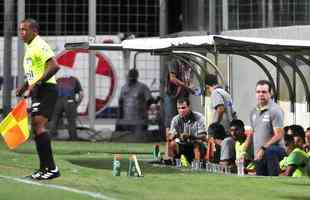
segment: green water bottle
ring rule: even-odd
[[[127,176],[138,176],[134,160],[132,155],[130,155],[129,158],[129,162]]]
[[[157,144],[154,146],[153,153],[153,159],[155,160],[159,160],[160,158],[160,151],[159,144]]]
[[[120,176],[121,174],[121,168],[120,155],[115,155],[113,161],[112,166],[113,164],[112,169],[112,175],[115,176]]]

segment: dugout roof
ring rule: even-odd
[[[310,41],[304,40],[270,39],[272,38],[240,37],[236,37],[216,35],[204,35],[202,36],[191,36],[156,38],[141,38],[124,40],[121,44],[104,44],[84,42],[76,43],[66,43],[65,48],[69,50],[76,49],[99,50],[125,50],[143,52],[149,52],[155,54],[169,54],[179,58],[186,62],[198,65],[204,73],[208,73],[203,64],[199,63],[195,57],[198,57],[211,65],[219,75],[223,83],[226,83],[222,74],[218,67],[204,55],[207,53],[220,54],[229,54],[241,56],[251,60],[266,74],[272,85],[276,100],[278,99],[279,89],[276,82],[265,65],[261,60],[265,60],[274,67],[283,79],[287,87],[291,106],[291,111],[294,112],[294,104],[296,101],[296,75],[300,78],[306,98],[308,112],[310,109],[310,94],[309,85],[302,70],[295,64],[299,61],[310,67]],[[279,63],[280,61],[293,69],[294,75],[291,81],[290,76]],[[199,80],[203,88],[203,81]]]

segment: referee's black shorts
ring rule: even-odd
[[[31,108],[31,117],[39,115],[46,117],[49,121],[51,119],[53,114],[58,95],[57,85],[56,84],[48,83],[42,83],[42,84],[34,88],[31,95],[31,101],[32,99]]]

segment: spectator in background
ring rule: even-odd
[[[304,148],[307,153],[308,151],[309,157],[310,155],[310,128],[309,126],[306,130],[305,137],[305,147]]]
[[[259,80],[256,85],[256,92],[257,106],[252,111],[250,115],[251,133],[247,138],[245,146],[245,149],[249,148],[250,145],[253,141],[254,153],[254,159],[256,167],[256,174],[266,176],[278,176],[280,172],[279,162],[285,154],[284,145],[284,138],[283,140],[284,132],[283,127],[284,113],[280,106],[273,102],[271,98],[271,85],[268,81],[264,80]]]
[[[192,74],[192,70],[190,66],[172,57],[171,60],[167,64],[168,71],[166,80],[165,85],[164,108],[164,123],[166,130],[166,139],[168,142],[168,135],[170,128],[172,118],[177,114],[177,99],[183,97],[188,98],[190,94],[195,92],[191,87]],[[169,158],[174,154],[169,152],[169,148],[167,143],[166,148],[165,156]]]
[[[208,146],[207,151],[206,160],[211,161],[209,162],[219,163],[221,156],[221,147],[223,140],[227,137],[226,132],[223,126],[219,123],[213,123],[209,125],[207,133],[208,133]]]
[[[303,127],[300,125],[293,124],[293,125],[288,126],[287,131],[285,133],[288,135],[299,135],[303,137],[305,137],[305,133]]]
[[[231,121],[235,118],[236,118],[236,112],[234,111],[232,99],[230,94],[218,85],[218,83],[217,76],[213,74],[207,74],[205,82],[207,91],[211,94],[211,101],[213,112],[213,122],[222,124],[225,129],[227,136],[229,132],[229,125]]]
[[[309,160],[309,158],[305,151],[303,149],[304,141],[304,137],[297,133],[293,133],[289,135],[285,135],[285,141],[286,151],[288,155],[284,162],[285,167],[286,167],[285,171],[283,175],[287,176],[298,177],[304,176],[307,174],[306,169],[307,164]]]
[[[148,128],[148,108],[152,100],[151,92],[147,85],[138,81],[139,73],[137,69],[130,69],[127,76],[127,80],[124,86],[122,86],[119,99],[119,106],[118,119],[116,123],[116,131],[130,131],[134,133],[139,135],[146,132]]]
[[[78,113],[77,114],[77,109],[82,100],[84,95],[83,90],[80,83],[78,79],[72,75],[72,69],[66,68],[62,68],[62,72],[60,76],[57,80],[58,90],[58,97],[57,101],[53,115],[50,132],[55,138],[58,134],[57,130],[60,122],[63,118],[64,114],[67,119],[68,124],[69,139],[72,141],[80,140],[77,136],[76,122]]]
[[[229,131],[229,136],[227,137],[222,141],[221,148],[220,164],[222,165],[229,166],[233,166],[235,165],[236,155],[236,150],[235,146],[236,142],[241,142],[243,137],[245,136],[244,133],[244,123],[240,120],[234,119],[236,120],[231,121]],[[244,142],[243,140],[242,144]]]
[[[305,143],[303,145],[303,151],[304,149],[307,153],[309,150],[310,145],[309,147],[310,132],[309,127],[306,132],[304,130],[302,126],[300,125],[292,124],[294,125],[287,126],[287,132],[286,130],[285,135],[297,135],[303,138],[304,138]]]
[[[177,106],[178,114],[172,119],[169,133],[168,138],[168,142],[176,144],[170,146],[178,146],[174,151],[176,153],[175,158],[179,159],[182,154],[186,157],[188,162],[192,162],[194,158],[199,161],[199,160],[204,158],[205,152],[205,146],[201,143],[206,140],[206,129],[204,123],[204,118],[202,114],[191,110],[190,103],[188,98],[179,98],[177,102]]]

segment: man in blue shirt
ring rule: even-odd
[[[78,140],[76,127],[77,109],[78,106],[81,102],[84,95],[83,90],[79,81],[76,77],[72,76],[70,69],[61,69],[67,73],[62,74],[64,76],[57,79],[58,91],[58,99],[55,108],[50,131],[54,136],[57,136],[57,131],[59,123],[63,116],[64,112],[67,119],[68,123],[68,129],[70,140],[75,141],[73,140]]]

